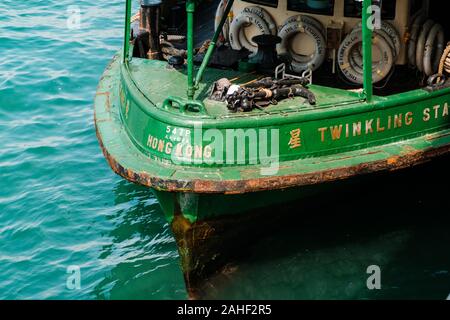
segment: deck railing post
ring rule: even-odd
[[[187,95],[189,100],[193,100],[195,91],[194,84],[194,67],[193,62],[194,52],[194,20],[195,4],[195,0],[187,0],[186,4],[187,20],[187,62],[188,84],[188,90]]]
[[[128,61],[129,55],[131,26],[131,12],[132,0],[126,0],[126,4],[125,25],[125,30],[123,52],[123,61],[124,63]]]
[[[210,43],[201,65],[197,73],[194,85],[196,89],[202,78],[204,72],[208,64],[215,49],[219,36],[222,32],[223,27],[228,17],[230,11],[234,2],[234,0],[228,0],[228,2],[222,16],[219,24]]]
[[[372,64],[372,40],[374,24],[372,20],[372,0],[363,0],[362,11],[362,25],[363,47],[363,71],[364,79],[363,83],[365,96],[367,102],[370,103],[372,102],[373,94]]]

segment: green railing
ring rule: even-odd
[[[365,98],[368,103],[372,102],[373,95],[372,72],[372,44],[373,24],[369,25],[369,23],[372,23],[371,19],[372,15],[372,0],[363,0],[362,17],[362,25],[363,47],[363,68],[364,82],[363,82]]]
[[[129,57],[130,42],[131,30],[131,16],[132,4],[132,0],[126,0],[125,21],[125,32],[123,50],[123,62],[125,63],[128,61]]]
[[[187,20],[187,57],[188,89],[187,94],[188,100],[193,100],[196,91],[216,46],[217,40],[233,4],[234,0],[229,0],[226,8],[220,22],[219,27],[215,32],[201,65],[196,76],[194,78],[194,65],[193,61],[194,53],[194,16],[196,4],[196,0],[187,0],[186,4]],[[372,69],[372,38],[373,32],[371,23],[372,13],[372,0],[363,0],[362,7],[362,22],[363,44],[363,59],[364,87],[364,95],[367,102],[371,104],[373,96]],[[123,62],[125,63],[129,60],[131,17],[132,0],[126,0],[125,35],[123,53]]]
[[[224,25],[234,2],[234,0],[228,0],[228,2],[223,14],[223,15],[216,31],[211,41],[207,51],[200,67],[198,71],[196,76],[195,81],[193,84],[194,88],[197,89],[204,73],[213,53],[220,34],[222,31]]]

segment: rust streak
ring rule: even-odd
[[[269,190],[280,189],[317,184],[322,183],[346,179],[351,177],[381,171],[392,171],[407,168],[413,165],[421,164],[429,161],[433,158],[450,152],[450,145],[438,148],[432,148],[422,151],[415,151],[404,155],[357,165],[349,167],[343,167],[316,172],[296,174],[292,175],[241,180],[200,180],[196,179],[188,180],[181,180],[151,176],[147,173],[143,172],[137,173],[120,165],[108,152],[105,148],[102,141],[101,137],[96,125],[96,133],[104,155],[112,169],[119,175],[132,182],[163,191],[176,192],[212,193],[231,194],[239,194]]]
[[[111,108],[110,99],[110,92],[99,92],[95,94],[98,96],[105,95],[106,97],[106,107],[105,107],[107,112],[109,113]]]
[[[450,133],[448,133],[446,134],[436,135],[429,137],[426,138],[427,141],[432,141],[436,140],[450,136]]]
[[[360,157],[363,156],[373,155],[381,153],[383,151],[372,151],[370,152],[362,153],[356,156],[352,156],[338,157],[328,160],[324,160],[315,162],[316,163],[322,163],[338,161],[343,160],[347,160]]]

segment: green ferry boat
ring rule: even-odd
[[[284,203],[299,201],[333,182],[378,172],[398,170],[425,163],[450,151],[450,126],[449,115],[450,87],[446,77],[450,71],[450,49],[445,48],[444,34],[449,28],[438,23],[446,20],[435,1],[395,0],[372,1],[340,0],[228,0],[205,2],[192,0],[159,2],[142,0],[138,14],[132,17],[132,0],[126,0],[125,35],[123,49],[115,55],[101,78],[95,99],[95,121],[97,136],[106,159],[113,170],[127,180],[150,188],[158,200],[176,239],[188,291],[191,297],[198,297],[197,287],[203,278],[226,263],[226,251],[242,245],[240,237],[259,220],[265,219],[254,214],[264,208],[275,208]]]

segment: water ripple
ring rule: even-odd
[[[110,58],[121,47],[124,4],[122,0],[101,1],[34,1],[20,2],[8,0],[0,2],[0,41],[3,47],[0,62],[0,213],[0,299],[9,298],[35,299],[130,298],[185,297],[182,275],[172,276],[179,272],[176,247],[158,206],[149,191],[123,181],[112,173],[103,157],[95,135],[92,105],[97,83]],[[67,267],[73,265],[80,266],[82,276],[82,289],[73,291],[66,288]],[[81,29],[67,28],[68,9],[75,4],[81,10]],[[143,290],[126,279],[149,284],[149,290]],[[149,280],[153,277],[163,278],[164,286],[157,281],[153,286]],[[148,230],[159,230],[155,234]]]
[[[95,136],[92,105],[98,81],[109,61],[122,44],[124,0],[45,0],[1,0],[0,5],[0,41],[2,48],[0,58],[0,299],[184,299],[186,294],[175,242],[157,202],[148,189],[134,185],[113,174],[104,159]],[[339,195],[339,189],[325,195],[305,210],[294,207],[296,220],[292,217],[268,230],[267,235],[246,253],[248,259],[236,266],[232,265],[212,281],[210,298],[332,298],[406,298],[429,297],[445,299],[450,291],[450,281],[448,248],[450,244],[449,221],[435,213],[450,211],[447,199],[448,161],[433,173],[426,170],[419,179],[392,180],[385,184],[373,182]],[[376,263],[383,265],[383,292],[370,294],[365,287],[367,266]],[[81,273],[81,290],[71,290],[66,287],[69,266],[79,266]],[[69,29],[67,23],[69,7],[74,5],[81,10],[81,29]],[[395,196],[399,190],[407,190],[403,198]],[[417,207],[420,211],[421,218],[411,216]],[[325,206],[329,215],[318,216]]]

